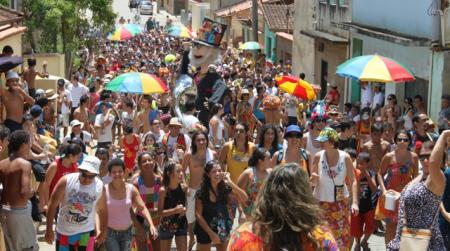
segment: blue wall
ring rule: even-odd
[[[432,10],[433,9],[439,8],[440,1],[434,0],[357,0],[352,2],[352,22],[373,27],[375,27],[413,36],[435,40],[439,39],[439,15],[430,15],[430,5]]]
[[[267,25],[265,25],[264,36],[264,53],[265,53],[267,58],[272,60],[275,64],[276,60],[276,51],[272,50],[275,48],[276,48],[276,34],[273,32],[269,30]],[[269,45],[271,45],[270,47],[269,49]],[[271,42],[268,41],[271,40]]]

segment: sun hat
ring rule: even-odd
[[[45,95],[48,100],[52,100],[56,99],[59,95],[55,93],[55,90],[53,89],[49,89],[45,91]]]
[[[182,123],[180,122],[179,118],[175,117],[173,118],[171,118],[169,124],[169,126],[176,126],[183,127]]]
[[[336,142],[339,140],[339,136],[337,132],[337,131],[330,127],[326,127],[320,132],[319,137],[316,138],[316,141],[321,142],[326,142],[330,140],[334,141],[332,142]]]
[[[89,156],[85,157],[81,165],[78,166],[78,169],[87,171],[94,174],[99,174],[99,170],[101,162],[97,157],[93,156]]]
[[[79,126],[83,126],[83,123],[76,119],[75,118],[72,122],[71,120],[70,126],[72,127]]]

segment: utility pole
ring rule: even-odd
[[[258,0],[252,0],[252,27],[253,41],[258,42]]]

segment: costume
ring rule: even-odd
[[[227,87],[221,76],[214,70],[209,69],[209,66],[217,61],[219,57],[221,41],[227,27],[226,25],[218,23],[207,18],[205,18],[201,27],[198,32],[198,38],[193,40],[194,46],[188,51],[184,51],[181,69],[181,74],[188,74],[188,67],[189,63],[197,68],[197,72],[193,74],[193,82],[195,83],[197,90],[196,101],[195,99],[196,108],[199,112],[198,118],[203,125],[208,129],[209,121],[209,109],[216,103],[223,103],[223,97],[227,90]],[[206,100],[208,102],[207,107],[205,104]],[[204,69],[208,69],[206,73]]]

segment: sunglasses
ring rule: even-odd
[[[298,138],[296,139],[302,138],[302,135],[297,133],[288,133],[287,135],[286,133],[286,138]]]
[[[419,158],[420,161],[424,161],[425,159],[429,159],[430,155],[428,154],[423,154],[425,155],[420,155]]]
[[[82,177],[85,178],[90,179],[94,179],[97,175],[95,174],[91,175],[87,173],[89,172],[84,171],[80,171]]]
[[[319,123],[324,123],[328,120],[324,119],[317,119],[315,120],[314,121],[314,122]]]
[[[409,142],[409,139],[407,138],[397,138],[397,142],[405,142],[405,143]]]

